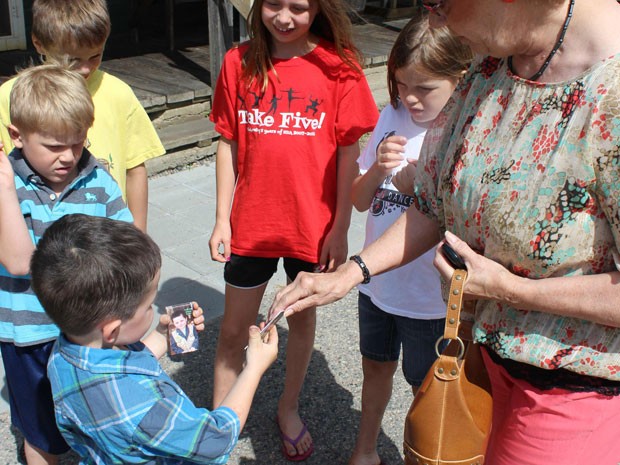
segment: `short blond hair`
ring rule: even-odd
[[[68,47],[80,48],[85,47],[95,47],[105,44],[109,36],[111,28],[111,23],[106,1],[102,0],[35,0],[32,9],[33,15],[32,36],[36,38],[47,52],[54,52],[60,54]]]
[[[85,134],[94,122],[94,105],[85,80],[81,75],[62,66],[53,64],[45,64],[24,69],[18,75],[10,95],[10,115],[11,123],[23,134],[42,133],[55,136],[77,134]]]

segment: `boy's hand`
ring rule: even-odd
[[[197,303],[198,302],[192,302],[193,308],[192,314],[193,316],[193,322],[195,327],[197,331],[203,331],[205,328],[203,310]]]
[[[386,138],[378,145],[376,152],[376,160],[377,166],[383,173],[385,177],[391,174],[393,169],[399,166],[404,158],[405,146],[407,142],[406,138],[402,136],[398,136],[394,135]]]
[[[166,314],[162,314],[161,316],[160,314],[159,322],[155,330],[159,333],[167,336],[168,332],[168,328],[171,323],[170,315]]]
[[[197,331],[203,331],[205,328],[204,321],[203,310],[196,302],[192,301],[193,311],[192,309],[193,323]],[[158,325],[155,329],[162,334],[167,334],[169,326],[172,323],[170,317],[166,312],[160,316]]]
[[[253,325],[249,329],[249,337],[248,348],[246,352],[246,360],[245,369],[255,370],[262,375],[277,358],[278,348],[278,335],[276,326],[274,325],[265,336],[261,338],[259,327]],[[261,327],[264,326],[265,323],[261,323]]]
[[[401,192],[409,195],[413,195],[414,191],[413,185],[417,166],[417,160],[411,159],[407,159],[408,165],[407,165],[392,177],[392,184]]]

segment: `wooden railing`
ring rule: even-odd
[[[211,84],[213,89],[222,64],[224,55],[227,50],[231,48],[235,40],[244,40],[247,35],[246,33],[245,20],[248,16],[253,0],[208,0],[209,39],[210,59],[210,68]],[[240,22],[240,37],[233,37],[234,33],[233,26],[235,13],[241,15]]]

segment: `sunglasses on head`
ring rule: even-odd
[[[440,1],[434,2],[422,1],[421,4],[423,8],[432,13],[439,14],[438,10],[440,9],[443,4],[443,0],[438,0]]]

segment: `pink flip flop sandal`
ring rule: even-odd
[[[311,443],[309,448],[305,452],[301,454],[297,454],[293,455],[289,454],[287,449],[284,443],[285,441],[292,445],[295,448],[304,435],[308,430],[306,424],[302,421],[303,426],[300,432],[295,439],[291,438],[282,431],[279,424],[278,418],[276,416],[276,424],[278,428],[281,440],[282,441],[281,448],[283,456],[289,461],[295,461],[293,462],[303,461],[310,457],[314,451],[314,445],[315,444]]]

